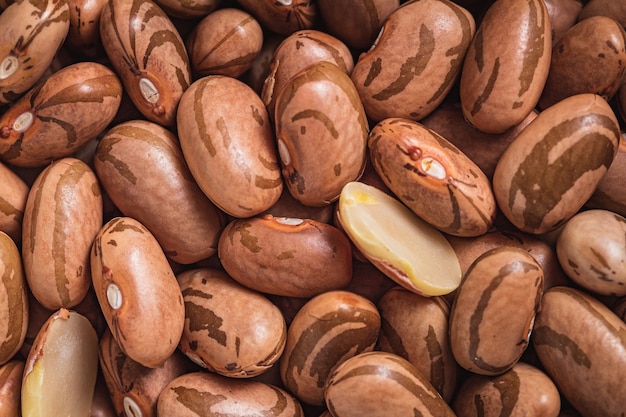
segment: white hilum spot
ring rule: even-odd
[[[109,304],[112,309],[116,310],[120,308],[122,304],[122,294],[120,288],[116,284],[112,283],[108,285],[106,296],[107,294],[107,300]]]
[[[146,101],[153,104],[157,103],[159,99],[159,93],[156,87],[153,82],[146,78],[141,78],[139,81],[139,87],[142,95]]]
[[[6,56],[2,61],[0,65],[0,79],[5,79],[9,77],[16,72],[19,66],[19,60],[14,56]]]
[[[428,157],[422,159],[420,163],[423,171],[428,175],[437,179],[445,179],[447,174],[445,169],[442,164],[432,158]]]
[[[291,163],[291,157],[286,145],[282,139],[278,139],[278,149],[281,160],[285,166],[289,166]]]
[[[124,397],[123,403],[124,409],[124,411],[127,417],[142,417],[142,413],[139,407],[135,401],[129,397]]]
[[[281,224],[288,225],[297,226],[303,223],[303,219],[297,218],[282,217],[278,217],[277,219],[276,217],[276,221]]]
[[[17,117],[14,122],[12,127],[14,131],[22,133],[29,129],[32,124],[34,120],[34,115],[30,112],[24,112]]]

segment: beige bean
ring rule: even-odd
[[[13,241],[7,234],[0,232],[0,353],[0,365],[10,362],[22,346],[26,337],[29,319],[29,310],[27,294],[27,285],[23,270],[19,249]]]
[[[87,143],[97,137],[111,122],[119,109],[122,93],[122,87],[119,79],[113,71],[104,65],[93,62],[79,62],[57,71],[11,106],[0,118],[0,158],[10,164],[25,167],[42,167],[57,159],[69,157]]]
[[[351,0],[338,2],[333,0],[317,0],[320,17],[324,24],[327,31],[340,39],[349,46],[358,50],[365,50],[372,46],[384,22],[392,12],[396,10],[400,4],[400,0],[375,0],[371,1]],[[350,18],[346,19],[349,14]]]
[[[18,0],[7,4],[6,8],[0,15],[0,25],[3,29],[0,33],[0,105],[13,102],[32,87],[40,80],[48,68],[68,34],[70,21],[68,4],[66,0],[50,0],[34,2],[26,0]]]
[[[156,123],[144,120],[135,120],[117,124],[106,132],[98,143],[94,159],[94,169],[107,195],[122,213],[139,221],[152,232],[169,258],[183,264],[190,264],[212,256],[217,252],[217,240],[225,222],[223,214],[206,196],[199,187],[188,168],[178,139],[173,133]]]
[[[368,51],[360,55],[351,77],[359,93],[368,117],[376,123],[386,118],[395,117],[419,120],[431,113],[445,98],[457,80],[461,70],[464,58],[475,32],[475,21],[469,11],[448,0],[423,0],[405,3],[390,14],[383,24],[381,31],[376,41]]]
[[[288,218],[276,218],[270,215],[262,217],[234,220],[227,225],[220,236],[218,244],[218,253],[222,266],[230,276],[244,286],[260,292],[284,296],[309,297],[331,290],[341,289],[349,283],[352,276],[352,255],[350,242],[346,236],[334,226],[310,219]]]
[[[318,30],[309,29],[298,31],[284,38],[276,48],[271,58],[267,75],[264,81],[261,96],[268,110],[270,117],[274,119],[276,101],[277,97],[288,82],[297,74],[309,66],[321,62],[329,62],[336,65],[348,75],[354,70],[354,61],[350,50],[343,42],[329,34]]]
[[[334,64],[323,61],[307,67],[289,80],[276,99],[275,116],[275,128],[277,144],[282,167],[282,174],[288,189],[297,200],[306,205],[321,206],[327,205],[337,200],[343,186],[347,183],[358,179],[363,172],[366,160],[366,144],[369,128],[364,110],[355,87],[347,74]],[[329,101],[335,104],[329,108]]]
[[[244,413],[248,415],[271,415],[277,417],[300,417],[304,415],[301,404],[288,392],[281,388],[264,383],[250,380],[229,378],[224,376],[207,372],[192,372],[174,379],[162,392],[158,401],[157,415],[162,416],[195,417],[199,415],[240,415]]]
[[[538,368],[522,362],[518,362],[509,370],[497,376],[470,375],[459,388],[452,405],[457,417],[499,417],[504,413],[511,417],[537,416],[548,417],[559,417],[561,403],[559,391],[550,377]]]
[[[271,123],[260,97],[244,83],[231,77],[214,75],[201,78],[192,84],[182,97],[178,110],[178,135],[183,154],[193,176],[202,190],[214,204],[231,216],[244,218],[256,215],[271,207],[280,197],[283,187]]]
[[[543,111],[521,132],[500,158],[494,172],[493,189],[498,206],[506,218],[520,230],[534,234],[540,234],[555,230],[575,214],[590,197],[613,161],[617,152],[620,135],[618,122],[613,111],[607,102],[599,96],[591,94],[579,94],[565,99]]]
[[[83,300],[91,284],[91,278],[89,260],[92,243],[103,223],[103,205],[99,182],[95,174],[87,164],[75,158],[63,158],[46,167],[38,177],[31,188],[26,205],[23,225],[22,254],[25,275],[34,296],[46,309],[73,308]]]
[[[503,246],[488,251],[476,259],[465,275],[454,300],[451,311],[449,329],[452,352],[459,365],[474,373],[482,375],[496,375],[507,371],[517,363],[528,346],[535,318],[542,297],[544,275],[541,268],[529,253],[520,248]]]
[[[379,334],[381,323],[380,315],[375,305],[365,298],[346,291],[329,291],[311,299],[298,311],[288,330],[285,350],[280,360],[280,372],[282,381],[286,388],[304,403],[319,406],[324,405],[325,387],[332,370],[349,358],[364,352],[372,351]]]
[[[372,162],[376,171],[390,190],[417,215],[443,232],[459,236],[476,236],[486,233],[495,220],[496,204],[489,180],[480,169],[466,155],[444,138],[420,124],[411,120],[399,118],[390,118],[377,123],[369,134],[368,145]]]
[[[384,351],[398,355],[409,361],[427,378],[430,383],[447,402],[451,401],[456,390],[458,367],[451,350],[448,327],[450,312],[450,307],[443,297],[426,297],[413,293],[399,286],[390,290],[382,297],[377,306],[380,312],[382,324],[376,350]]]
[[[263,44],[263,35],[262,28],[253,16],[241,10],[233,8],[225,8],[213,12],[204,17],[194,28],[190,35],[186,39],[186,45],[191,63],[192,70],[196,77],[200,77],[213,74],[239,77],[251,67],[253,61],[260,52]]]
[[[610,18],[602,16],[596,16],[583,20],[572,27],[553,48],[549,73],[545,86],[538,104],[539,108],[546,108],[565,98],[576,94],[589,93],[598,94],[608,101],[615,95],[622,84],[626,75],[626,33],[621,25],[616,21]]]
[[[522,121],[536,106],[548,76],[551,54],[551,30],[548,12],[543,0],[506,0],[495,2],[487,9],[465,58],[460,81],[460,98],[464,115],[471,124],[483,131],[491,133],[501,133]]]
[[[565,287],[554,287],[544,294],[540,311],[537,316],[532,338],[537,355],[547,373],[555,383],[563,397],[584,417],[600,417],[619,416],[626,412],[626,407],[623,400],[626,396],[626,388],[622,382],[622,377],[626,371],[626,324],[607,307],[591,296],[573,288]]]
[[[95,331],[88,320],[77,312],[60,309],[51,315],[37,334],[34,344],[26,360],[21,391],[21,411],[23,416],[41,417],[48,416],[88,415],[90,411],[98,369],[98,339]]]
[[[261,294],[239,284],[221,270],[206,268],[186,270],[176,276],[181,288],[185,305],[185,325],[179,346],[183,353],[199,365],[215,373],[234,378],[250,378],[266,372],[278,361],[284,349],[287,335],[287,326],[280,310],[269,300]]]
[[[165,126],[175,125],[177,108],[182,95],[191,83],[191,72],[188,54],[181,36],[170,19],[160,7],[150,0],[114,0],[107,3],[102,11],[100,19],[100,35],[106,53],[130,98],[140,112],[148,119]]]
[[[137,220],[126,217],[118,217],[108,221],[101,229],[95,239],[92,248],[90,262],[94,289],[109,328],[124,353],[143,366],[154,368],[164,363],[176,350],[183,331],[185,315],[182,293],[166,257],[154,236]]]
[[[156,417],[158,396],[165,387],[174,379],[195,369],[191,363],[180,351],[176,351],[160,366],[156,368],[146,368],[125,355],[108,329],[99,340],[99,361],[101,372],[108,389],[108,394],[116,411],[118,416]]]
[[[325,391],[325,402],[333,416],[350,417],[364,416],[379,417],[417,415],[427,417],[454,417],[454,412],[427,380],[411,363],[399,356],[384,352],[377,351],[362,353],[348,359],[334,369],[328,380]]]
[[[29,187],[22,178],[21,178],[7,165],[0,163],[0,230],[10,236],[16,244],[21,244],[22,234],[22,225],[25,206],[29,191]]]
[[[556,246],[557,255],[563,269],[574,282],[593,294],[621,296],[626,295],[626,218],[610,211],[596,209],[583,211],[573,216],[564,226],[558,236]]]
[[[318,15],[318,10],[316,2],[309,0],[283,0],[279,1],[271,0],[237,0],[239,6],[253,15],[257,18],[264,28],[273,32],[284,35],[288,35],[299,30],[310,29],[316,22]]]
[[[4,417],[17,417],[21,416],[21,393],[22,377],[25,364],[24,360],[14,359],[1,366],[0,367],[0,414]]]

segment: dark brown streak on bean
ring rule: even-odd
[[[63,130],[65,131],[67,139],[67,147],[69,148],[74,145],[74,144],[78,139],[74,124],[71,122],[69,122],[55,118],[38,115],[37,118],[43,123],[53,123],[59,126]]]
[[[100,141],[96,154],[96,157],[102,162],[108,162],[112,164],[114,168],[119,174],[133,185],[137,185],[137,178],[126,163],[112,155],[112,148],[123,139],[110,137]]]
[[[433,416],[447,416],[451,415],[447,409],[444,410],[445,404],[436,393],[436,391],[431,391],[417,384],[409,377],[397,371],[388,368],[375,365],[363,365],[348,372],[341,378],[333,380],[332,385],[337,385],[348,379],[364,377],[380,374],[382,372],[391,380],[395,382],[423,404],[425,408],[431,412]],[[427,380],[420,372],[411,374],[417,379],[426,387],[431,386]]]
[[[208,337],[220,345],[227,347],[228,337],[227,333],[220,329],[223,323],[223,319],[216,315],[212,310],[192,301],[186,301],[184,302],[188,328],[190,332],[199,332],[206,331]],[[203,293],[205,292],[189,289],[184,289],[183,294],[186,300],[190,297],[194,296],[209,300],[213,298],[211,294]]]
[[[427,104],[431,104],[440,98],[444,94],[446,90],[452,83],[458,74],[458,70],[461,66],[468,46],[471,42],[472,39],[471,26],[469,19],[457,5],[449,1],[443,0],[442,4],[447,5],[455,14],[459,20],[462,31],[462,39],[458,45],[446,51],[446,57],[455,57],[450,59],[450,68],[445,78],[438,89],[434,94],[427,102]]]
[[[483,321],[483,317],[488,307],[493,294],[506,278],[510,276],[515,277],[521,268],[526,274],[530,271],[538,270],[538,266],[520,260],[513,263],[509,263],[501,267],[496,275],[494,276],[489,284],[482,293],[478,301],[476,308],[470,318],[468,357],[473,358],[472,362],[479,368],[483,370],[495,373],[500,373],[506,371],[511,365],[495,366],[484,361],[482,357],[477,353],[480,346],[480,326]]]
[[[117,77],[112,74],[107,76],[100,76],[86,80],[82,83],[73,84],[61,90],[36,106],[34,110],[39,111],[53,106],[71,103],[103,103],[106,98],[111,97],[107,93],[113,89],[109,87],[114,83],[117,84]]]
[[[291,121],[293,123],[304,119],[311,118],[316,120],[323,124],[330,134],[334,140],[339,138],[339,133],[336,129],[334,125],[333,120],[324,113],[318,110],[310,109],[301,111],[292,116]]]
[[[560,142],[575,135],[582,126],[590,123],[601,126],[612,132],[615,138],[619,138],[620,134],[613,120],[606,116],[595,114],[589,114],[566,120],[553,127],[540,142],[536,144],[518,168],[511,181],[508,203],[509,208],[513,207],[517,193],[521,193],[525,198],[527,203],[523,214],[525,225],[535,229],[541,226],[546,216],[561,200],[566,191],[570,190],[578,179],[586,173],[604,167],[606,171],[611,163],[616,149],[615,144],[611,138],[598,132],[588,133],[562,153],[553,163],[549,163],[549,154]],[[546,186],[539,189],[534,188],[538,183]],[[563,170],[567,170],[567,176],[563,175]]]
[[[380,339],[386,341],[390,348],[391,352],[400,356],[405,359],[410,360],[409,354],[408,354],[400,336],[397,331],[388,320],[381,316],[381,324]],[[385,314],[382,311],[381,314]]]
[[[6,200],[0,196],[0,213],[2,213],[8,217],[12,216],[15,222],[21,224],[23,218],[24,212],[15,207]]]
[[[412,81],[414,77],[418,76],[423,72],[433,55],[435,48],[435,40],[433,32],[426,25],[422,24],[420,28],[420,33],[419,48],[415,56],[408,58],[402,65],[400,69],[400,76],[385,88],[371,97],[379,101],[384,101],[404,91],[408,84]]]
[[[426,346],[429,355],[430,363],[430,381],[433,386],[439,393],[443,393],[446,382],[445,367],[443,353],[443,349],[437,337],[437,334],[432,325],[428,325],[428,332],[425,338]]]
[[[508,417],[512,415],[514,410],[518,403],[519,399],[521,383],[519,377],[515,371],[509,371],[495,378],[492,382],[492,384],[496,390],[500,392],[500,401],[501,409],[498,417]]]
[[[174,32],[170,30],[161,30],[156,32],[150,37],[150,41],[146,49],[143,59],[143,69],[147,68],[149,61],[153,54],[154,50],[168,43],[174,47],[177,53],[177,56],[183,58],[186,62],[187,54],[183,44],[179,40]]]
[[[528,41],[524,48],[524,55],[523,59],[522,70],[519,75],[520,89],[517,96],[520,97],[530,89],[540,60],[544,54],[546,15],[544,1],[531,0],[527,1],[529,8],[528,16],[529,18],[527,23],[528,29]],[[540,18],[539,22],[537,17]]]
[[[212,53],[213,53],[221,46],[236,34],[240,32],[242,28],[246,26],[246,25],[254,20],[251,16],[246,18],[240,22],[235,26],[227,33],[209,50],[207,52],[201,59],[197,61],[197,66],[200,67],[204,61],[210,57]],[[196,36],[196,41],[199,41]]]
[[[320,40],[314,37],[312,37],[305,32],[300,37],[308,40],[317,44],[324,49],[330,53],[334,60],[336,65],[340,68],[347,73],[348,72],[348,68],[345,61],[339,51],[331,45]]]
[[[204,109],[203,100],[204,92],[208,84],[208,79],[204,79],[204,81],[200,81],[194,93],[194,103],[193,101],[194,118],[197,128],[199,136],[202,138],[202,143],[211,157],[215,157],[216,153],[216,149],[213,143],[211,136],[209,135],[207,125],[204,116]]]
[[[298,385],[293,373],[302,374],[306,371],[306,363],[313,357],[308,376],[313,377],[317,376],[316,386],[320,388],[324,386],[337,359],[353,353],[358,354],[373,346],[378,335],[374,328],[373,324],[379,321],[378,315],[363,309],[352,308],[353,313],[350,318],[346,318],[346,314],[336,311],[325,314],[306,328],[299,337],[287,359],[285,382],[286,386],[298,393]],[[327,335],[332,331],[348,327],[339,334],[334,336],[331,341],[320,346],[320,341],[323,335]]]
[[[487,225],[491,224],[492,218],[488,215],[484,213],[471,196],[465,194],[456,184],[462,183],[466,186],[476,189],[478,185],[474,184],[463,183],[455,178],[451,177],[447,184],[447,185],[450,190],[450,192],[456,195],[456,191],[462,196],[466,198],[468,203],[473,207],[475,212],[479,215],[483,223]],[[476,196],[479,198],[482,196]]]
[[[483,91],[477,98],[475,102],[470,113],[473,116],[480,112],[484,103],[488,100],[490,96],[493,91],[495,84],[498,78],[500,66],[500,61],[499,57],[495,59],[491,74]]]
[[[128,51],[124,48],[124,43],[118,27],[118,22],[115,4],[115,1],[109,1],[108,6],[110,10],[109,17],[111,23],[110,26],[113,30],[117,39],[117,43],[122,53],[122,59],[126,64],[131,73],[137,76],[141,76],[141,72],[136,58],[136,52],[135,56],[131,56]],[[134,45],[134,31],[130,27],[130,20],[129,22],[129,35],[131,39],[131,45]]]
[[[16,56],[22,56],[23,51],[27,50],[31,43],[40,36],[39,34],[47,27],[59,22],[63,23],[69,20],[69,6],[65,10],[56,17],[42,20],[42,16],[44,15],[47,8],[39,10],[39,13],[35,12],[32,14],[37,16],[39,24],[35,25],[33,30],[29,33],[26,39],[21,36],[12,51]],[[58,1],[54,8],[49,14],[49,16],[55,16],[63,6],[68,4],[64,1]],[[45,6],[51,4],[51,2],[44,2]]]
[[[380,29],[381,24],[375,2],[372,0],[365,0],[362,2],[368,16],[368,20],[370,24],[370,32],[375,36]]]
[[[548,347],[556,350],[560,352],[564,355],[567,355],[569,350],[569,355],[575,363],[586,368],[590,368],[592,364],[589,357],[585,353],[575,342],[566,335],[558,332],[547,326],[541,326],[535,328],[533,331],[533,344],[538,347]]]
[[[210,411],[214,406],[222,402],[228,401],[227,396],[212,393],[207,391],[203,392],[193,388],[189,388],[182,386],[175,386],[170,388],[176,395],[176,400],[186,408],[198,415],[205,415],[209,412],[216,417],[222,417],[221,413],[217,413]]]
[[[22,343],[20,336],[25,325],[23,311],[25,301],[22,296],[16,297],[9,296],[7,301],[2,308],[5,312],[8,326],[7,332],[3,337],[3,341],[0,345],[0,357],[5,358],[18,347],[18,343]],[[21,277],[14,272],[22,269],[21,259],[15,259],[11,260],[4,256],[1,263],[3,267],[2,280],[2,285],[3,291],[7,294],[19,294],[23,293],[23,283]]]

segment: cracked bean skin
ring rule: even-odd
[[[284,218],[266,215],[262,217],[234,220],[229,223],[221,234],[218,245],[218,255],[223,267],[230,276],[244,286],[264,293],[284,296],[309,297],[328,291],[342,288],[350,282],[352,275],[352,249],[349,239],[336,227],[310,219]]]
[[[137,220],[126,217],[116,217],[104,224],[94,240],[90,258],[93,285],[98,301],[110,330],[123,352],[131,358],[145,367],[154,368],[160,366],[171,356],[178,346],[184,326],[185,314],[182,294],[174,273],[156,238]]]
[[[381,316],[381,330],[376,349],[398,355],[409,361],[427,378],[432,385],[446,401],[450,402],[456,389],[457,381],[457,370],[458,366],[452,354],[448,332],[448,325],[450,313],[450,306],[443,297],[427,297],[416,294],[404,288],[396,287],[385,293],[377,305]]]
[[[5,232],[0,232],[0,298],[1,302],[0,307],[0,366],[10,362],[23,345],[27,333],[29,318],[28,290],[19,250],[14,241]]]
[[[468,237],[481,235],[487,232],[494,222],[496,211],[496,205],[490,182],[482,171],[466,155],[444,138],[419,123],[407,119],[397,118],[389,118],[378,123],[370,132],[368,143],[373,166],[387,187],[405,204],[420,217],[441,231],[451,235]]]
[[[122,213],[139,221],[152,232],[169,258],[181,264],[191,264],[210,257],[217,252],[217,240],[225,222],[223,213],[209,200],[196,183],[188,167],[176,135],[159,124],[145,120],[134,120],[118,124],[107,131],[99,141],[94,158],[94,169],[102,186],[111,200]]]
[[[22,256],[26,278],[33,294],[42,306],[50,310],[75,307],[84,299],[91,285],[91,276],[89,262],[91,246],[102,225],[103,219],[103,201],[99,182],[93,170],[85,163],[75,158],[63,158],[54,162],[43,170],[32,185],[26,205],[23,225]]]
[[[619,124],[613,111],[607,102],[598,95],[590,94],[579,94],[565,99],[543,111],[518,135],[516,139],[505,151],[496,165],[492,183],[498,207],[509,221],[520,230],[532,234],[540,234],[554,231],[580,210],[592,194],[612,163],[617,153],[620,136]]]
[[[0,118],[0,159],[14,166],[27,167],[43,167],[60,158],[69,157],[103,132],[113,120],[120,106],[122,95],[122,86],[115,72],[104,65],[93,62],[80,62],[64,67],[31,89],[8,109]]]
[[[37,83],[42,77],[52,62],[68,34],[70,24],[69,7],[66,0],[49,0],[39,1],[20,0],[10,3],[0,15],[0,65],[0,106],[13,102]]]
[[[423,0],[405,3],[397,9],[385,20],[378,38],[370,50],[360,55],[351,77],[359,93],[368,117],[376,122],[391,117],[399,117],[418,121],[432,112],[445,98],[460,74],[464,58],[475,32],[474,18],[467,10],[448,0]]]
[[[559,417],[561,403],[559,393],[555,384],[543,371],[536,367],[522,362],[519,362],[508,371],[495,376],[471,375],[459,387],[452,405],[457,417],[498,417],[504,415],[512,417],[536,416],[545,417]]]
[[[561,266],[570,278],[579,285],[594,294],[620,296],[626,295],[626,218],[610,211],[594,209],[581,212],[572,217],[564,226],[557,237],[556,250]]]
[[[100,16],[100,34],[106,54],[118,75],[129,97],[137,108],[147,119],[165,126],[170,127],[175,124],[178,105],[182,95],[191,83],[191,72],[188,54],[181,36],[169,17],[156,3],[148,0],[115,0],[107,2]]]
[[[544,369],[554,382],[562,395],[583,417],[611,417],[624,415],[626,411],[624,400],[626,396],[626,386],[622,383],[626,370],[626,324],[606,306],[590,295],[574,288],[566,287],[554,287],[545,292],[532,336],[533,344],[537,355]]]
[[[460,98],[464,114],[468,122],[480,130],[490,133],[501,133],[522,121],[535,108],[543,89],[549,72],[551,53],[551,29],[548,11],[543,0],[505,0],[493,3],[486,12],[475,34],[464,61],[460,81]]]
[[[356,89],[349,76],[337,66],[326,61],[322,61],[307,67],[294,76],[278,94],[275,109],[275,130],[283,176],[287,188],[296,199],[305,205],[322,206],[330,204],[338,199],[344,185],[359,178],[363,173],[366,161],[367,136],[369,131],[366,115]],[[331,112],[328,105],[329,101],[335,103]],[[328,157],[320,158],[320,154]]]
[[[283,189],[283,185],[272,126],[261,98],[249,87],[237,79],[219,75],[211,75],[199,79],[185,92],[179,105],[177,131],[183,154],[193,176],[201,189],[214,204],[229,215],[239,218],[252,217],[268,209],[279,199]]]
[[[341,290],[323,293],[309,300],[298,312],[292,321],[288,330],[285,350],[280,360],[280,376],[285,387],[304,403],[319,406],[324,405],[325,393],[325,385],[334,369],[349,358],[364,352],[369,352],[374,349],[381,325],[380,313],[374,304],[362,296],[346,291]]]
[[[516,247],[501,246],[486,252],[474,261],[466,273],[454,299],[451,310],[449,328],[452,352],[459,365],[475,374],[484,375],[496,375],[507,371],[517,363],[528,346],[535,318],[540,305],[543,289],[544,274],[540,266],[529,253]]]
[[[284,349],[287,336],[287,326],[281,311],[263,295],[238,283],[221,270],[206,268],[200,268],[185,271],[177,275],[185,303],[185,325],[179,345],[179,349],[197,364],[213,372],[232,378],[251,378],[269,371],[279,359]],[[255,316],[249,315],[252,310]]]

